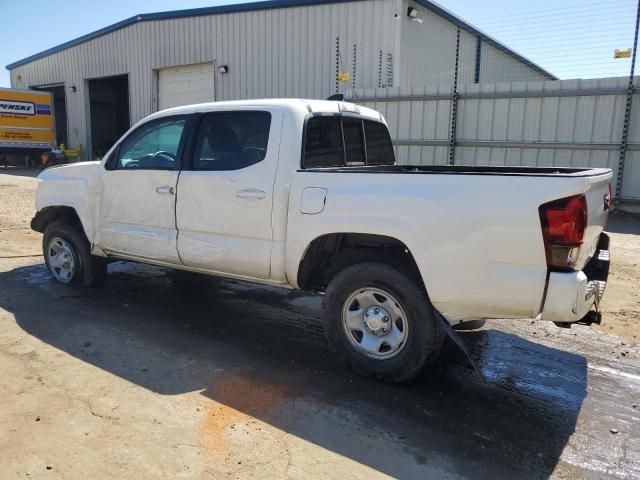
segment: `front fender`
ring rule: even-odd
[[[50,218],[52,208],[57,207],[70,208],[74,210],[82,225],[88,239],[91,243],[95,235],[94,224],[92,220],[92,207],[94,203],[95,182],[96,172],[99,167],[99,162],[82,162],[48,169],[42,172],[38,177],[38,185],[36,195],[36,208],[38,212],[32,221],[32,229],[40,231],[46,227],[46,220]]]

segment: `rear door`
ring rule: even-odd
[[[100,225],[96,245],[107,252],[174,264],[180,264],[177,250],[175,214],[175,196],[188,117],[184,115],[157,119],[143,124],[122,141],[107,161],[101,178],[100,209]]]
[[[211,271],[262,279],[269,279],[272,245],[272,220],[273,188],[278,162],[282,112],[277,109],[262,110],[253,108],[247,109],[220,111],[203,114],[198,127],[190,168],[182,171],[179,182],[177,198],[178,248],[182,261],[186,265]]]

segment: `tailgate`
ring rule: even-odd
[[[600,174],[592,177],[588,177],[588,185],[585,193],[588,211],[587,226],[583,238],[583,244],[576,265],[576,269],[582,269],[588,262],[595,252],[597,247],[599,238],[607,222],[607,219],[612,203],[610,187],[610,181],[613,173],[609,172],[604,174]]]

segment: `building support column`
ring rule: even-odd
[[[481,65],[481,59],[482,41],[480,36],[477,37],[476,50],[475,62],[474,79],[474,83],[480,83]]]

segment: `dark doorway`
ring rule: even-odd
[[[32,87],[32,89],[51,92],[53,96],[53,103],[55,123],[56,139],[56,143],[59,145],[64,144],[65,146],[69,146],[67,124],[67,113],[65,88],[63,84],[58,85],[36,86]]]
[[[91,158],[101,158],[123,133],[130,128],[128,75],[118,76],[88,80],[90,106],[91,136]]]

